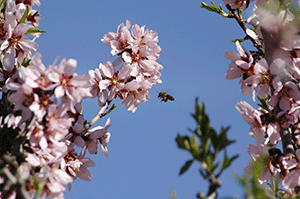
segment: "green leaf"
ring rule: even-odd
[[[41,30],[37,28],[29,28],[26,33],[26,34],[39,33],[45,33],[46,31]]]
[[[30,64],[31,59],[24,58],[21,65],[25,66],[23,67],[28,67]]]
[[[27,18],[29,14],[29,6],[27,6],[25,11],[19,23],[19,24],[24,23]]]
[[[236,43],[236,41],[239,41],[240,44],[243,44],[241,43],[245,41],[245,38],[240,38],[242,39],[235,39],[231,40],[231,42]]]
[[[219,7],[220,9],[221,10],[223,11],[222,3],[221,2]]]
[[[211,142],[214,149],[215,153],[218,152],[218,148],[217,150],[220,141],[218,136],[216,132],[212,127],[209,134],[210,134],[210,136]]]
[[[267,159],[267,155],[262,155],[255,161],[254,162],[252,166],[252,175],[253,179],[257,181],[259,178],[261,173],[264,172],[265,167],[266,165]]]
[[[180,170],[179,175],[181,175],[187,171],[193,162],[195,160],[194,159],[190,160],[186,161],[186,162],[182,167]]]
[[[227,15],[229,14],[226,14],[223,10],[221,2],[219,8],[217,7],[213,1],[211,1],[211,4],[213,5],[208,5],[205,3],[203,1],[200,7],[205,9],[209,11],[217,13],[225,17],[229,16]]]
[[[6,0],[0,0],[0,10],[2,11],[4,8],[5,7],[4,2]]]
[[[189,145],[191,150],[189,151],[191,152],[193,156],[197,156],[199,153],[199,147],[197,143],[196,135],[194,133],[193,135],[189,140]]]
[[[217,151],[220,151],[224,149],[230,145],[230,144],[235,143],[235,140],[228,140],[227,136],[227,132],[230,128],[230,126],[226,127],[227,128],[222,127],[221,130],[220,135],[218,137],[219,143],[218,141],[218,146],[216,148]]]
[[[263,98],[259,96],[257,96],[258,100],[262,103],[260,104],[257,105],[264,109],[268,111],[269,111],[268,104],[269,98],[268,100],[268,96],[269,95],[265,94],[264,98]]]
[[[242,10],[243,9],[239,8],[237,10],[238,15],[241,16],[242,14]]]
[[[116,107],[116,105],[115,102],[107,112],[108,113],[109,113],[115,109]]]
[[[205,9],[209,11],[218,13],[219,9],[213,6],[209,6],[205,3],[203,1],[200,7]]]
[[[208,167],[209,171],[213,172],[212,171],[214,167],[214,164],[213,163],[214,159],[212,155],[213,154],[208,154],[206,157],[205,161],[207,165],[207,169]]]
[[[204,138],[209,131],[210,129],[209,121],[210,122],[208,117],[205,112],[205,107],[203,103],[199,104],[198,103],[198,99],[196,99],[195,106],[195,113],[190,115],[192,115],[192,116],[195,120],[197,124],[198,124],[197,129],[200,129],[200,132],[197,132],[197,135],[201,136],[199,137],[204,136]]]
[[[185,149],[189,150],[190,152],[191,147],[190,146],[189,139],[185,139],[184,142]]]
[[[178,148],[183,149],[187,149],[186,146],[186,142],[185,144],[186,140],[189,140],[189,137],[187,136],[183,136],[180,134],[178,134],[175,140],[177,144]]]
[[[40,182],[39,180],[35,178],[34,181],[35,186],[35,190],[37,194],[37,196],[39,196],[44,188],[44,186],[45,186],[47,181]]]
[[[214,2],[212,0],[211,2],[212,6],[217,8]]]
[[[201,140],[201,145],[200,146],[203,150],[204,156],[208,154],[210,147],[210,142],[211,144],[209,136],[207,136]]]

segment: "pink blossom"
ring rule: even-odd
[[[78,76],[75,72],[74,74],[74,72],[77,65],[77,61],[73,59],[68,59],[70,60],[63,59],[59,65],[57,71],[59,75],[54,75],[48,76],[49,80],[57,84],[57,85],[54,91],[54,94],[57,99],[64,96],[65,100],[61,102],[65,104],[66,105],[61,105],[65,107],[71,107],[66,110],[72,110],[70,111],[75,112],[73,103],[79,103],[82,99],[83,98],[92,96],[90,92],[90,84],[89,79],[91,78],[87,75]]]
[[[89,130],[88,134],[88,138],[90,139],[87,144],[89,152],[92,154],[96,154],[98,151],[98,139],[100,142],[101,150],[106,157],[108,157],[107,143],[109,142],[110,138],[110,133],[107,132],[107,129],[111,126],[110,121],[110,119],[108,118],[104,127],[99,126],[95,127],[94,128]]]
[[[236,67],[243,71],[243,70],[245,71],[249,70],[253,63],[253,58],[251,54],[248,54],[247,50],[243,47],[242,47],[238,41],[235,43],[239,54],[235,52],[231,51],[226,51],[224,57],[231,61],[232,65],[231,64],[229,70],[226,74],[226,79],[233,79],[233,77],[238,76],[236,75],[240,73],[237,73],[238,70],[234,68]],[[235,71],[236,70],[237,70],[235,73],[231,73]],[[239,74],[242,75],[242,74],[243,73]]]
[[[281,130],[280,126],[281,125],[277,122],[273,123],[270,123],[267,128],[266,130],[266,134],[268,135],[269,140],[271,144],[275,145],[281,140],[280,131]]]
[[[109,89],[108,99],[106,100],[111,100],[116,97],[117,93],[125,86],[125,81],[129,76],[129,71],[125,68],[121,68],[119,72],[116,71],[111,62],[110,63],[109,61],[104,64],[102,64],[100,63],[99,67],[101,72],[104,76],[103,80],[100,81],[99,85],[101,90],[108,89]]]
[[[101,70],[97,68],[94,70],[89,70],[90,80],[90,84],[91,82],[92,87],[91,91],[92,97],[93,98],[97,96],[98,98],[98,105],[101,106],[104,104],[103,89],[100,88],[100,81],[102,80],[102,76],[100,71]]]
[[[133,80],[125,85],[124,89],[123,89],[126,93],[123,100],[122,104],[125,104],[125,108],[130,111],[135,112],[140,102],[144,102],[148,100],[149,100],[150,96],[149,95],[149,91],[152,86],[152,85],[149,81],[145,80],[138,82],[137,80]]]
[[[133,26],[131,30],[133,36],[135,40],[134,42],[134,46],[144,47],[148,47],[145,49],[148,51],[147,54],[147,58],[149,59],[156,60],[159,56],[159,54],[161,50],[160,46],[157,45],[158,41],[158,33],[152,30],[145,29],[145,26],[139,27],[137,24]]]
[[[74,144],[75,144],[79,147],[83,147],[85,144],[85,142],[81,136],[81,133],[86,129],[84,128],[85,118],[84,119],[83,115],[79,115],[77,120],[77,124],[72,127],[72,131],[70,132],[74,132],[72,134],[73,138],[72,139],[74,140]]]
[[[262,124],[261,121],[260,117],[261,113],[254,109],[251,105],[244,101],[241,101],[235,105],[236,109],[241,113],[243,118],[247,123],[256,127],[260,128]]]
[[[296,186],[300,186],[300,177],[299,164],[297,160],[293,158],[294,159],[285,159],[285,161],[283,163],[286,169],[290,170],[290,171],[285,177],[282,182],[284,188],[286,189],[295,188]],[[296,152],[296,156],[299,161],[300,158],[300,152],[299,148]]]
[[[61,166],[63,170],[66,170],[75,180],[78,176],[81,179],[88,181],[91,181],[92,176],[91,172],[86,169],[89,167],[93,167],[95,166],[95,162],[93,162],[90,158],[86,158],[83,156],[77,154],[74,149],[71,149],[67,155],[64,158],[65,161],[62,162]],[[71,187],[69,184],[69,189],[70,191]]]
[[[136,77],[141,73],[146,71],[149,72],[156,70],[160,70],[163,68],[160,64],[156,62],[156,60],[146,58],[149,56],[146,54],[142,54],[144,53],[148,53],[145,48],[141,48],[139,51],[130,53],[126,52],[122,54],[122,56],[123,60],[128,64],[124,65],[129,68],[131,68],[131,73],[129,74]]]
[[[31,25],[28,25],[24,23],[20,24],[19,23],[16,27],[12,27],[8,24],[7,34],[5,39],[1,45],[0,50],[0,52],[6,51],[5,52],[14,54],[17,57],[19,57],[19,60],[22,61],[23,57],[30,58],[31,58],[31,52],[33,52],[37,50],[38,46],[34,41],[27,39],[26,33],[28,29],[32,27]]]
[[[293,103],[290,109],[291,110],[285,111],[283,110],[277,114],[276,118],[278,122],[281,126],[283,128],[288,128],[290,124],[294,124],[298,122],[298,117],[300,113],[300,106]]]
[[[32,6],[35,4],[38,6],[40,6],[41,5],[40,0],[28,0],[26,1],[25,1],[27,5]],[[21,0],[17,0],[17,2],[19,1],[23,2]]]
[[[157,45],[158,39],[157,32],[150,30],[145,30],[145,26],[139,27],[141,26],[135,25],[132,27],[131,31],[133,38],[131,36],[129,30],[131,24],[128,20],[125,27],[123,23],[120,25],[117,33],[112,33],[106,34],[102,40],[104,43],[112,48],[111,54],[113,55],[117,54],[121,56],[114,61],[112,65],[115,66],[121,64],[123,60],[126,64],[122,66],[126,67],[126,70],[130,70],[130,75],[135,77],[142,73],[147,72],[157,71],[162,69],[163,67],[155,61],[158,59],[161,48]]]
[[[52,81],[51,80],[59,78],[59,74],[53,65],[50,65],[47,69],[42,62],[42,55],[39,53],[37,53],[33,55],[33,56],[30,63],[30,69],[33,71],[37,78],[36,77],[35,82],[40,86],[38,87],[44,90],[49,90],[55,87],[58,84],[56,84]]]
[[[95,166],[95,162],[93,161],[89,158],[82,158],[80,156],[78,160],[82,163],[79,169],[79,172],[77,174],[78,177],[83,180],[90,181],[91,181],[92,176],[91,172],[86,168],[90,167],[94,167]]]
[[[223,0],[224,4],[229,4],[231,8],[231,9],[235,10],[241,7],[241,9],[245,10],[246,9],[247,9],[250,3],[251,2],[255,0],[238,0],[240,1],[234,0]]]
[[[251,105],[244,101],[241,101],[235,105],[236,109],[241,113],[243,118],[247,123],[251,125],[251,128],[249,132],[249,135],[253,137],[258,145],[264,144],[265,143],[264,139],[265,133],[265,129],[263,128],[261,118],[260,118],[262,114],[258,111],[254,109]]]
[[[242,91],[243,95],[249,96],[251,92],[251,87],[252,85],[247,84],[246,80],[250,77],[255,74],[254,71],[253,65],[254,60],[251,54],[248,53],[245,48],[241,46],[239,42],[237,40],[236,44],[239,54],[235,52],[231,51],[226,51],[224,57],[231,61],[229,65],[229,69],[226,73],[225,77],[229,80],[235,79],[241,77],[240,83],[242,84]]]
[[[130,49],[132,44],[133,40],[129,31],[129,29],[131,25],[130,21],[127,20],[126,22],[126,26],[125,27],[123,23],[119,25],[117,32],[118,33],[109,32],[109,33],[104,35],[103,39],[100,40],[106,45],[112,48],[111,52],[111,56],[122,53],[124,50],[129,49]]]
[[[254,96],[255,98],[255,91],[256,93],[259,89],[260,86],[260,92],[259,90],[258,96],[264,98],[266,93],[269,97],[271,95],[270,84],[272,80],[273,76],[268,71],[269,67],[267,61],[263,58],[256,62],[255,65],[253,67],[254,71],[252,76],[249,77],[244,81],[246,85],[251,85],[251,86],[253,89],[253,100],[255,101]]]
[[[13,54],[9,53],[5,53],[2,61],[3,69],[4,69],[0,74],[0,81],[4,81],[11,77],[15,72],[15,66],[16,62],[15,57]]]
[[[275,83],[277,84],[273,84],[273,86],[275,90],[273,95],[271,96],[269,105],[270,104],[273,107],[275,107],[279,101],[279,107],[280,107],[282,111],[287,111],[291,109],[293,103],[297,103],[297,105],[300,101],[300,93],[297,86],[292,82],[289,81],[282,85],[281,81],[279,81]]]
[[[63,196],[62,192],[65,191],[65,185],[72,182],[73,180],[70,175],[69,175],[64,171],[55,167],[43,166],[40,170],[35,176],[40,182],[42,182],[46,181],[46,183],[44,188],[42,191],[42,195],[45,194],[49,197],[51,198],[54,197]]]
[[[248,151],[248,152],[251,157],[251,158],[249,161],[249,163],[245,169],[245,172],[247,172],[251,171],[252,166],[254,161],[255,161],[262,156],[269,157],[269,152],[270,148],[268,146],[264,145],[254,146],[256,145],[249,144]],[[276,174],[280,173],[280,168],[275,167],[270,160],[269,160],[265,166],[265,167],[264,171],[262,171],[258,180],[259,183],[262,184],[266,184],[273,174],[274,175],[278,175]]]
[[[48,119],[48,127],[47,131],[49,132],[53,132],[50,135],[56,140],[60,140],[64,138],[68,133],[74,119],[69,117],[63,112],[59,109],[58,109],[56,105],[54,103],[49,109],[47,117]]]
[[[29,131],[27,135],[29,138],[30,136],[29,142],[32,147],[37,147],[41,149],[46,149],[48,147],[47,138],[46,134],[44,132],[44,128],[43,126],[36,123]]]
[[[28,86],[30,85],[25,83],[21,85],[17,85],[16,83],[16,88],[19,89],[8,97],[8,98],[11,103],[15,104],[15,106],[14,110],[21,110],[22,112],[23,121],[29,119],[31,115],[31,111],[36,113],[39,118],[38,117],[39,121],[43,115],[41,114],[39,114],[39,98],[37,94],[33,93],[33,91],[32,87]]]
[[[38,86],[41,86],[37,83],[39,79],[39,72],[30,67],[24,68],[26,67],[20,67],[19,72],[18,70],[19,81],[21,82],[25,82],[22,84],[18,84],[14,82],[8,82],[5,86],[6,89],[11,90],[16,90],[16,92],[10,95],[9,100],[10,98],[11,102],[15,104],[15,110],[21,110],[25,113],[21,113],[23,114],[23,117],[26,113],[28,118],[30,116],[27,109],[31,110],[37,117],[38,121],[41,121],[46,113],[47,108],[48,110],[48,105],[52,104],[53,102],[54,101],[50,100],[50,95],[45,95],[41,97],[39,97],[38,93],[34,90],[40,87]]]

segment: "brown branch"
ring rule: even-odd
[[[248,35],[246,31],[248,29],[245,22],[242,18],[242,16],[238,15],[236,11],[236,10],[231,9],[230,5],[226,4],[226,8],[231,12],[231,15],[228,15],[228,18],[233,18],[237,21],[239,25],[243,30],[247,36],[248,40],[249,38],[253,44],[254,47],[258,50],[259,54],[263,55],[264,54],[264,50],[263,50],[261,42],[259,40],[255,40],[255,39],[249,36]]]

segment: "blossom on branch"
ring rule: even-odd
[[[110,32],[104,35],[102,42],[111,48],[111,56],[119,56],[112,64],[109,60],[94,70],[90,70],[87,75],[79,75],[75,72],[78,62],[74,59],[64,59],[57,65],[57,57],[52,64],[47,67],[42,63],[42,55],[38,52],[32,55],[39,48],[35,41],[43,31],[38,29],[40,13],[32,8],[33,5],[41,6],[39,0],[10,0],[1,2],[0,21],[0,89],[1,93],[0,130],[1,145],[0,150],[0,198],[63,198],[63,192],[66,186],[71,190],[71,183],[78,178],[91,182],[92,174],[87,168],[95,166],[95,162],[86,156],[87,151],[91,154],[98,154],[99,146],[104,156],[108,157],[108,143],[112,134],[107,130],[111,126],[109,117],[104,126],[92,127],[97,121],[111,112],[115,107],[114,105],[109,108],[111,101],[117,98],[121,99],[127,110],[135,112],[140,102],[144,102],[150,99],[149,91],[154,84],[161,83],[160,77],[163,67],[157,61],[161,49],[158,45],[158,36],[156,32],[137,25],[132,26],[128,20],[125,25],[120,23],[116,33]],[[88,122],[83,115],[82,101],[87,98],[97,98],[98,98],[99,111],[92,120]],[[29,39],[28,34],[32,34],[32,39]]]

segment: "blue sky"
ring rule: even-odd
[[[238,141],[229,147],[228,154],[232,156],[236,154],[241,155],[221,178],[223,186],[219,191],[220,197],[231,196],[242,196],[243,192],[240,186],[234,178],[235,174],[243,174],[243,169],[248,163],[249,157],[247,153],[248,144],[255,142],[248,134],[249,126],[244,121],[234,106],[237,102],[244,100],[253,104],[252,99],[242,96],[238,80],[229,81],[225,79],[225,74],[228,68],[229,61],[224,58],[224,51],[229,50],[236,51],[235,45],[230,40],[244,37],[243,33],[234,20],[224,18],[200,8],[201,1],[142,0],[138,1],[133,0],[125,1],[120,0],[104,1],[95,0],[83,1],[70,1],[44,0],[39,10],[42,18],[40,22],[40,29],[48,31],[35,41],[40,45],[38,51],[42,53],[44,65],[50,65],[57,56],[76,59],[78,64],[76,73],[87,74],[88,70],[97,68],[99,64],[114,60],[110,56],[110,48],[101,42],[101,38],[108,32],[115,32],[120,23],[125,23],[127,19],[136,24],[158,32],[159,44],[162,48],[161,55],[157,61],[165,67],[161,72],[163,83],[159,85],[155,85],[150,92],[151,97],[149,101],[140,105],[134,114],[126,110],[119,100],[115,101],[117,108],[109,115],[112,125],[109,129],[112,137],[108,144],[109,154],[108,159],[101,153],[91,156],[97,165],[89,170],[94,174],[91,183],[77,179],[72,185],[72,192],[65,191],[65,198],[79,199],[83,198],[88,199],[100,198],[111,199],[152,199],[169,198],[170,189],[175,189],[178,199],[193,199],[198,191],[207,192],[207,183],[203,181],[198,172],[200,165],[196,163],[182,176],[178,175],[181,167],[190,157],[188,153],[177,148],[175,141],[177,133],[189,134],[188,128],[195,128],[195,123],[190,115],[194,110],[195,97],[199,97],[199,102],[204,102],[213,127],[218,131],[223,126],[231,125],[228,137]],[[89,121],[96,113],[98,108],[96,99],[83,102],[84,109],[83,113]],[[160,101],[157,97],[159,91],[167,91],[175,97],[175,101],[166,103]],[[96,124],[104,126],[106,118]],[[217,5],[222,1],[214,1]]]

